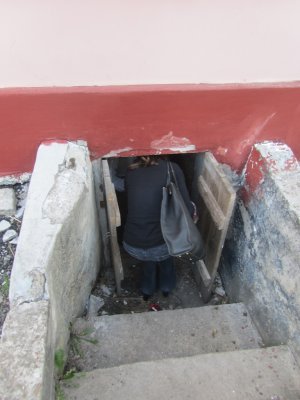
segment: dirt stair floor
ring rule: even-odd
[[[152,311],[152,304],[158,305],[160,309],[167,310],[196,307],[200,307],[205,305],[202,299],[192,270],[192,266],[177,259],[174,259],[177,279],[177,284],[175,290],[166,298],[158,291],[148,301],[144,301],[139,290],[139,285],[141,270],[141,263],[127,254],[122,248],[121,253],[124,269],[124,279],[122,283],[122,293],[119,297],[115,291],[115,286],[114,273],[111,267],[102,271],[92,293],[94,295],[100,297],[104,300],[104,306],[99,310],[98,315],[107,315],[133,313],[139,313],[148,311]],[[227,303],[227,296],[219,296],[215,293],[208,304],[218,304]]]

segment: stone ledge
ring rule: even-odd
[[[99,226],[95,201],[93,175],[88,149],[84,144],[66,143],[48,143],[40,146],[30,184],[27,199],[26,207],[12,271],[9,294],[11,309],[5,322],[2,342],[0,350],[1,356],[1,379],[0,398],[7,400],[52,400],[54,396],[54,355],[56,350],[61,350],[67,355],[70,322],[83,312],[99,269]]]
[[[10,188],[0,188],[0,215],[10,216],[15,214],[16,212],[16,199],[14,189]]]
[[[51,399],[53,394],[53,372],[49,366],[48,361],[53,359],[53,348],[48,346],[50,332],[49,325],[50,321],[49,317],[50,309],[48,301],[41,301],[32,303],[25,303],[12,309],[8,314],[4,324],[0,347],[0,398],[3,400],[38,399]]]

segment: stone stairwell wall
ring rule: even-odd
[[[241,301],[245,303],[264,341],[268,345],[283,343],[289,344],[299,362],[300,356],[300,249],[300,173],[299,164],[292,152],[286,145],[264,142],[253,147],[244,171],[245,183],[241,193],[241,197],[236,206],[235,214],[228,235],[223,254],[221,272],[225,287],[231,301]]]
[[[65,142],[40,145],[28,193],[27,202],[12,272],[10,290],[10,301],[11,309],[4,324],[0,347],[0,398],[4,400],[28,399],[41,399],[50,400],[54,398],[54,376],[55,372],[54,359],[58,351],[67,357],[70,322],[84,311],[99,268],[99,234],[98,217],[95,202],[92,168],[87,147],[84,142],[78,144]]]

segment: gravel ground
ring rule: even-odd
[[[9,309],[9,302],[8,298],[10,278],[12,268],[17,244],[17,238],[7,242],[3,243],[3,237],[6,231],[0,233],[0,335],[1,337],[3,324]],[[1,186],[0,190],[5,187],[14,189],[16,195],[17,205],[17,211],[15,216],[6,216],[0,215],[0,222],[5,220],[11,225],[8,229],[14,230],[19,235],[21,227],[24,210],[29,183],[28,182],[23,184],[19,183],[14,185],[9,185]]]

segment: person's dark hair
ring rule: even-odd
[[[134,163],[130,164],[128,168],[132,170],[133,169],[135,169],[143,167],[147,167],[155,165],[158,165],[159,160],[160,156],[152,155],[149,155],[145,156],[140,156],[135,159]]]

